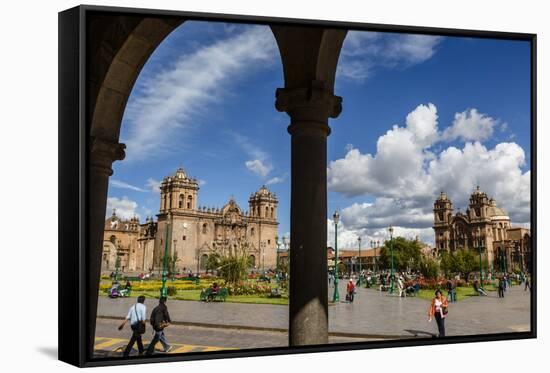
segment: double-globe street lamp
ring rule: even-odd
[[[479,253],[479,264],[480,284],[480,288],[483,289],[483,281],[482,260],[482,254],[484,250],[484,238],[481,233],[479,226],[475,232],[474,230],[474,243]]]
[[[167,218],[166,226],[165,241],[165,246],[163,260],[162,281],[162,285],[160,291],[160,297],[163,298],[167,298],[167,289],[166,284],[168,272],[168,261],[169,245],[170,215],[168,215]]]
[[[388,229],[388,231],[390,235],[390,242],[391,262],[390,283],[390,294],[393,294],[394,290],[394,263],[393,242],[393,234],[394,228],[390,225]]]
[[[358,279],[357,286],[361,286],[362,274],[362,268],[361,251],[361,237],[358,237],[359,258],[359,275]]]
[[[372,248],[374,249],[374,258],[373,269],[376,274],[378,270],[378,264],[377,266],[378,259],[376,254],[376,250],[378,246],[379,248],[380,243],[379,239],[378,241],[372,240],[370,243]]]
[[[338,224],[340,216],[337,210],[333,215],[333,219],[335,226],[335,252],[334,261],[335,259],[334,274],[335,278],[334,280],[334,284],[333,303],[339,302],[339,293],[338,286],[339,282],[338,269],[338,248],[337,244]]]

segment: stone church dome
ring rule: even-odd
[[[505,210],[495,205],[487,208],[487,212],[488,216],[494,219],[494,218],[503,219],[509,220],[509,216]]]

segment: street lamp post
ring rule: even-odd
[[[171,281],[173,282],[175,279],[176,265],[177,257],[177,253],[176,249],[177,245],[177,241],[175,238],[173,241],[173,253],[171,259]]]
[[[276,266],[275,273],[277,274],[279,270],[279,246],[280,248],[279,238],[277,235],[275,238],[277,250],[276,248]],[[278,279],[278,276],[277,277]]]
[[[335,226],[335,265],[334,274],[335,272],[334,286],[333,303],[339,302],[339,291],[338,286],[339,282],[338,269],[338,251],[337,240],[338,228],[339,216],[340,218],[338,211],[336,211],[333,215],[333,219]]]
[[[391,225],[388,229],[390,236],[390,241],[391,261],[390,284],[390,294],[393,294],[394,290],[394,262],[393,243],[393,233],[394,229]]]
[[[117,248],[116,255],[115,264],[115,268],[114,281],[118,281],[119,273],[120,264],[121,260]]]
[[[162,283],[162,285],[160,291],[160,297],[162,298],[166,298],[167,296],[167,289],[166,285],[168,270],[168,259],[169,241],[170,215],[168,215],[167,218],[166,228],[165,241],[165,247],[163,259]]]
[[[479,252],[479,262],[480,268],[479,266],[480,280],[480,288],[483,289],[483,282],[482,261],[482,253],[484,249],[483,244],[484,244],[482,235],[481,234],[480,228],[478,227],[477,231],[476,240],[477,248]]]
[[[357,286],[361,286],[361,282],[362,278],[361,276],[362,272],[362,268],[361,251],[361,237],[358,237],[359,258],[359,278],[357,284]]]

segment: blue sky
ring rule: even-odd
[[[365,242],[384,238],[386,225],[395,224],[397,234],[408,236],[418,235],[427,242],[434,241],[431,226],[433,199],[444,189],[458,207],[464,208],[477,183],[509,213],[514,223],[525,225],[529,223],[530,52],[528,42],[364,32],[349,32],[342,50],[334,93],[343,97],[343,113],[329,123],[332,129],[328,142],[329,222],[334,209],[340,209],[342,217],[341,243],[351,247],[360,235]],[[159,211],[158,182],[181,166],[192,176],[201,180],[198,205],[221,207],[232,195],[245,210],[249,194],[265,184],[279,196],[280,235],[289,232],[290,168],[290,137],[286,131],[289,116],[274,109],[274,90],[284,85],[280,59],[273,36],[268,27],[188,21],[167,37],[143,68],[128,102],[121,129],[121,141],[127,145],[127,159],[115,163],[109,187],[108,215],[114,207],[122,215],[136,214],[142,219]]]

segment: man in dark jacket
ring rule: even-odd
[[[153,339],[149,345],[146,352],[147,355],[151,355],[154,351],[156,343],[160,341],[164,349],[165,353],[170,351],[173,347],[167,343],[166,337],[164,333],[164,329],[168,326],[171,321],[169,313],[166,304],[166,298],[162,296],[159,300],[159,305],[154,308],[152,312],[150,317],[150,321],[155,333]]]

